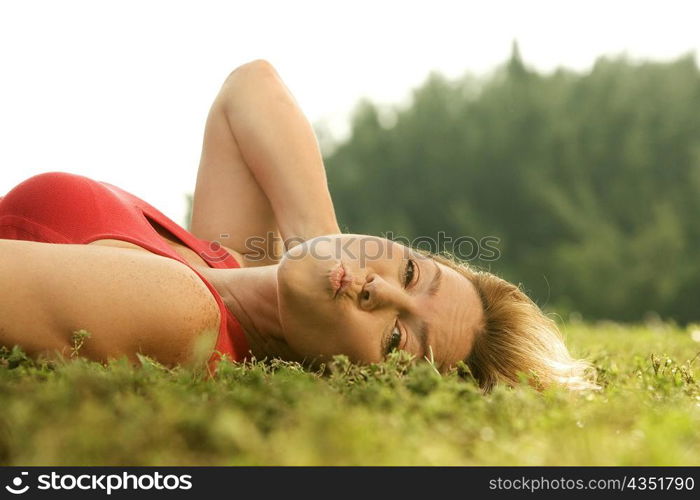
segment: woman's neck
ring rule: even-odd
[[[258,267],[231,269],[199,268],[196,269],[213,285],[220,295],[225,305],[237,319],[242,326],[252,354],[258,359],[277,357],[292,361],[300,361],[299,357],[290,350],[284,338],[279,316],[277,288],[277,264]]]

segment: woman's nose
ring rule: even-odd
[[[405,300],[402,296],[400,287],[385,280],[379,275],[375,273],[370,273],[367,276],[364,284],[358,295],[359,305],[364,310],[370,310],[387,307],[400,307]]]

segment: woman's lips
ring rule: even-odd
[[[331,271],[329,277],[334,298],[341,294],[343,292],[351,285],[352,281],[352,277],[346,271],[341,261],[338,266]]]

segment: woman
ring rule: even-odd
[[[428,360],[443,372],[464,360],[484,391],[499,382],[514,384],[523,372],[538,389],[559,383],[575,389],[594,387],[588,363],[571,358],[554,323],[515,286],[488,273],[479,272],[440,256],[425,255],[391,241],[371,236],[341,235],[327,186],[322,158],[313,130],[273,67],[261,59],[234,69],[222,86],[208,115],[194,198],[191,233],[182,229],[150,205],[113,185],[58,171],[34,176],[9,191],[0,204],[0,346],[20,345],[30,355],[68,354],[76,330],[90,332],[79,354],[96,360],[145,354],[165,364],[196,363],[204,351],[213,368],[222,354],[236,360],[273,357],[316,364],[340,353],[359,363],[379,362],[393,349],[405,350],[419,360]]]

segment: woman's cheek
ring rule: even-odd
[[[324,307],[314,307],[314,300],[301,293],[293,287],[282,286],[278,294],[280,321],[284,337],[291,349],[301,356],[314,358],[330,351],[333,347],[332,334],[333,330],[332,317],[325,314]]]
[[[280,317],[286,340],[290,347],[301,356],[322,361],[330,361],[334,355],[345,354],[354,362],[368,362],[366,344],[363,338],[356,335],[360,328],[354,328],[351,320],[336,311],[327,311],[329,315],[322,315],[319,309],[311,312],[301,311],[297,308],[287,308],[288,304],[282,302]]]
[[[334,330],[332,338],[334,342],[333,349],[336,354],[343,354],[349,357],[352,362],[359,363],[372,363],[382,361],[380,342],[376,340],[376,326],[365,320],[348,315],[343,320],[342,324],[337,326]]]

